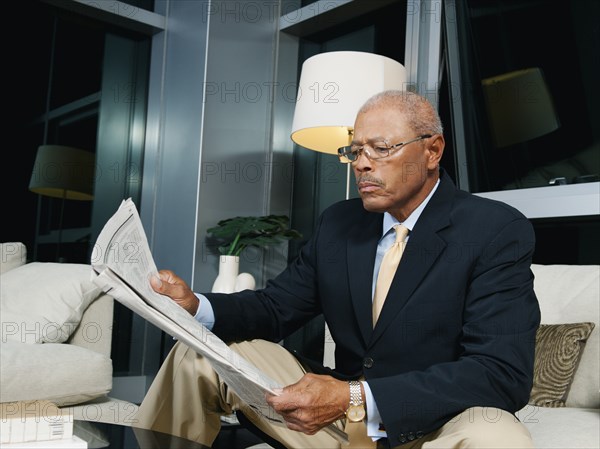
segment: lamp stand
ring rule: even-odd
[[[345,198],[347,201],[350,197],[350,189],[351,169],[351,164],[346,164],[347,166],[346,186],[346,193]]]
[[[59,222],[58,237],[56,255],[56,262],[62,262],[60,255],[61,249],[62,237],[63,225],[64,209],[67,193],[66,189],[63,189],[63,193],[61,199]]]
[[[351,169],[351,162],[345,165],[347,165],[346,187],[346,193],[345,198],[347,201],[350,197],[350,192],[351,174],[352,170]],[[347,145],[350,145],[352,141],[353,137],[353,129],[349,127],[348,132],[348,140]]]

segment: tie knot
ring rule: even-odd
[[[396,234],[395,243],[402,243],[405,239],[407,236],[409,232],[408,228],[403,225],[399,224],[394,226],[394,229]]]

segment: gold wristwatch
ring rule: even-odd
[[[361,387],[361,383],[358,381],[349,381],[350,395],[350,403],[348,408],[346,411],[346,415],[347,419],[351,422],[358,422],[362,421],[365,417],[366,413],[364,405],[362,398]]]

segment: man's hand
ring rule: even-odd
[[[296,383],[285,387],[280,395],[267,395],[267,403],[285,419],[288,428],[310,435],[314,434],[327,425],[344,416],[350,400],[348,383],[326,375],[317,375],[309,373],[305,375]]]
[[[199,306],[199,300],[189,287],[186,282],[169,270],[162,270],[158,272],[159,277],[153,276],[150,279],[150,283],[153,289],[158,293],[168,296],[193,316],[197,313]]]

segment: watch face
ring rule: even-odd
[[[351,405],[348,409],[346,413],[347,418],[352,422],[358,422],[362,421],[365,417],[365,410],[363,405]]]

